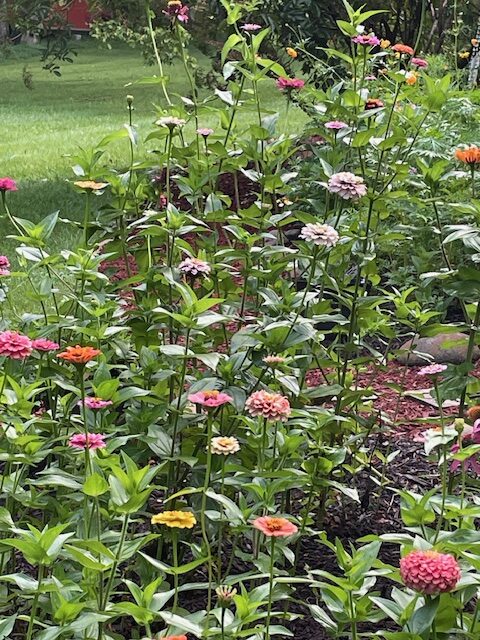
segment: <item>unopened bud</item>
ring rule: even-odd
[[[237,589],[233,587],[227,585],[223,585],[216,588],[215,592],[218,599],[218,603],[221,607],[225,608],[229,607],[233,599],[237,593]]]
[[[133,104],[134,98],[135,97],[130,94],[126,96],[127,104],[129,107]]]
[[[456,418],[453,425],[458,434],[461,435],[465,427],[465,420],[462,418]]]

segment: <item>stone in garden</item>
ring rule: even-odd
[[[454,364],[461,364],[466,361],[469,337],[465,334],[461,333],[445,333],[430,337],[415,338],[413,352],[410,351],[412,340],[409,340],[400,347],[400,352],[396,357],[398,362],[412,366],[422,366],[430,363],[445,364],[449,363]],[[475,345],[473,352],[473,361],[480,359],[480,349]]]

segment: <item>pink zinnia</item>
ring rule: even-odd
[[[59,349],[59,344],[53,341],[43,338],[39,338],[32,341],[32,346],[34,350],[41,351],[49,351]]]
[[[354,200],[366,195],[367,189],[362,177],[356,176],[352,173],[348,172],[339,172],[331,176],[328,182],[327,187],[330,192],[336,194],[346,200]]]
[[[416,550],[409,553],[400,560],[400,573],[403,581],[406,586],[414,590],[427,595],[436,595],[453,590],[461,577],[461,573],[460,568],[455,558],[449,554],[442,554],[432,550],[424,551]]]
[[[277,393],[269,393],[263,390],[260,390],[252,394],[247,400],[245,406],[249,414],[253,416],[261,416],[270,421],[286,421],[291,413],[291,408],[287,398]]]
[[[0,255],[0,276],[6,276],[10,275],[10,264],[9,260],[6,256]]]
[[[431,364],[433,365],[429,365],[422,368],[418,371],[418,375],[422,376],[437,375],[438,375],[447,369],[447,365],[443,364]]]
[[[352,41],[357,44],[364,46],[379,46],[380,42],[379,38],[373,34],[366,35],[358,35],[352,38]]]
[[[73,448],[82,449],[88,448],[90,450],[98,449],[106,447],[105,434],[99,434],[91,433],[87,434],[81,433],[83,434],[76,434],[71,437],[68,442],[68,445]]]
[[[259,30],[262,28],[261,25],[260,25],[253,23],[246,23],[240,28],[244,31],[249,32],[254,32]]]
[[[167,9],[163,13],[168,16],[174,19],[178,19],[181,23],[187,23],[189,19],[189,7],[182,4],[181,0],[168,0]]]
[[[277,88],[282,91],[289,90],[301,90],[305,86],[305,82],[303,80],[294,78],[279,77],[276,82]]]
[[[87,397],[83,400],[85,405],[88,409],[95,410],[102,409],[112,405],[112,401],[108,400],[104,400],[100,398],[96,397]],[[80,400],[78,404],[81,405],[82,401]]]
[[[196,130],[197,134],[203,136],[203,137],[207,137],[214,133],[214,130],[210,128],[200,128]]]
[[[188,399],[190,402],[211,408],[215,408],[227,403],[232,402],[234,399],[227,394],[216,390],[208,390],[206,391],[201,391],[194,394],[189,394]]]
[[[335,121],[330,121],[324,124],[325,128],[332,130],[340,130],[348,127],[348,124],[342,121],[334,120]]]
[[[12,359],[23,359],[29,356],[33,349],[31,339],[27,336],[18,333],[13,331],[5,331],[0,333],[0,356],[5,356]]]
[[[193,276],[196,276],[200,274],[204,275],[208,275],[211,271],[210,265],[206,262],[197,258],[192,258],[188,257],[180,263],[178,268],[182,273]]]
[[[298,527],[285,518],[281,517],[263,516],[255,519],[252,524],[257,529],[263,533],[266,537],[287,537],[293,535],[298,532]]]
[[[16,182],[12,179],[8,177],[4,177],[6,178],[0,178],[0,191],[4,192],[9,191],[16,191],[18,190]]]
[[[415,57],[411,59],[411,64],[419,68],[426,68],[428,67],[428,63],[425,59]]]

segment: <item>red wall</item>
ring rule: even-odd
[[[80,30],[89,30],[91,17],[87,0],[71,0],[66,6],[56,9],[65,16],[68,23],[72,28]]]

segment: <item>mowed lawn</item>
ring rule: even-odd
[[[71,156],[75,154],[79,147],[87,148],[97,143],[107,134],[121,128],[127,119],[126,94],[132,94],[136,100],[134,118],[141,141],[152,130],[156,112],[155,105],[164,106],[160,84],[138,84],[139,80],[157,74],[159,69],[145,64],[140,52],[119,44],[110,50],[103,48],[93,39],[74,44],[79,53],[73,64],[63,64],[60,78],[41,69],[38,48],[14,47],[10,58],[0,60],[0,116],[2,124],[2,135],[0,139],[0,176],[9,176],[18,181],[20,191],[11,198],[11,206],[15,215],[36,220],[58,209],[63,217],[78,217],[81,211],[83,199],[74,192],[69,181],[73,180]],[[290,109],[286,118],[286,101],[276,90],[272,79],[262,86],[262,101],[265,109],[280,113],[279,131],[297,131],[304,119],[298,109]],[[169,91],[174,101],[190,92],[182,64],[179,62],[165,70],[170,78]],[[127,144],[124,140],[109,148],[107,159],[113,166],[121,166],[127,156]],[[64,247],[72,243],[72,229],[60,226],[55,233],[53,244]],[[33,90],[26,89],[22,80],[22,70],[26,64],[33,77]],[[218,129],[219,125],[216,115],[204,118],[200,124]],[[239,122],[246,125],[255,121],[255,112],[241,113]],[[209,68],[209,61],[196,50],[194,54],[204,68]],[[140,157],[147,152],[141,143],[138,152]]]

